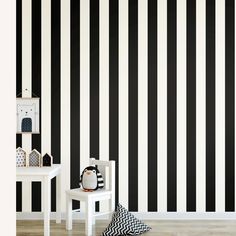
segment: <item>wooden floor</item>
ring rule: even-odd
[[[181,220],[175,221],[170,221],[164,220],[158,221],[143,221],[147,224],[152,227],[152,230],[144,235],[147,236],[236,236],[236,221],[198,221],[185,221]],[[43,221],[17,221],[17,236],[43,236]],[[51,236],[65,236],[70,235],[85,236],[84,231],[84,223],[76,221],[73,221],[73,231],[65,231],[65,220],[60,224],[56,224],[55,221],[51,221]],[[99,220],[96,224],[94,232],[94,236],[100,236],[101,234],[108,224],[108,222]]]

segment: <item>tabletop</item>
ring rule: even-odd
[[[39,176],[40,175],[45,176],[50,175],[55,172],[60,171],[61,167],[61,164],[54,164],[50,167],[16,167],[16,176],[20,176],[24,175],[24,176],[28,175],[30,176],[35,175]]]

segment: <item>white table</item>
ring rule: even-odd
[[[41,182],[42,184],[43,207],[44,217],[44,236],[50,236],[50,223],[51,201],[51,179],[55,177],[56,177],[56,223],[61,223],[61,165],[59,164],[54,164],[50,167],[17,167],[16,170],[16,181],[22,182],[26,181],[35,182],[33,181]]]

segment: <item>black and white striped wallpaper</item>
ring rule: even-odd
[[[63,172],[63,193],[68,188],[78,187],[80,172],[88,163],[89,156],[104,160],[115,160],[117,164],[116,183],[116,201],[121,203],[131,211],[150,212],[216,212],[235,211],[235,80],[235,0],[69,0],[17,0],[17,94],[27,89],[34,95],[41,97],[41,135],[33,135],[27,145],[42,152],[51,152],[55,163],[61,163]],[[41,187],[39,183],[33,183],[30,189],[32,193],[31,211],[41,211]],[[22,196],[24,185],[17,182],[17,211],[22,211],[26,200]],[[52,210],[55,211],[55,179],[52,184]],[[17,134],[17,147],[26,145],[25,138]],[[65,197],[62,196],[62,209],[65,209]],[[101,203],[96,210],[106,208]],[[79,203],[74,203],[75,208],[79,207]]]

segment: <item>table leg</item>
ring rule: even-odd
[[[50,236],[50,220],[51,202],[51,185],[50,187],[51,182],[49,178],[47,177],[45,177],[43,183],[43,192],[44,214],[44,236]]]
[[[44,206],[44,192],[43,187],[44,189],[43,185],[43,181],[41,181],[41,208],[43,212]]]
[[[56,223],[61,223],[61,175],[60,173],[57,177],[56,175]]]

